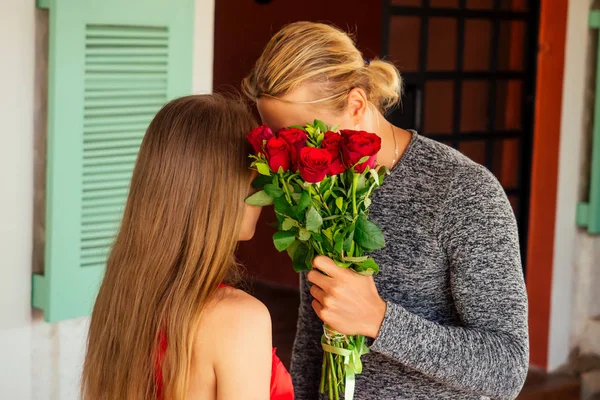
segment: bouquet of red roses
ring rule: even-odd
[[[381,146],[381,139],[375,134],[361,131],[331,129],[321,121],[315,119],[314,123],[282,129],[275,134],[266,126],[258,127],[246,135],[254,150],[252,167],[261,174],[253,182],[253,187],[262,189],[247,199],[248,204],[262,206],[273,204],[278,222],[278,230],[273,237],[274,246],[280,251],[286,250],[292,261],[293,268],[298,272],[311,269],[315,255],[327,255],[340,267],[352,269],[360,274],[371,275],[378,272],[379,267],[367,253],[385,246],[384,237],[379,227],[367,219],[373,191],[381,185],[388,171],[385,167],[376,168],[376,158]],[[361,356],[369,351],[365,343],[365,337],[360,335],[350,336],[336,332],[325,325],[322,343],[324,353],[320,391],[328,393],[330,399],[339,399],[340,393],[344,393],[346,399],[352,399],[354,390],[354,376],[362,372]]]

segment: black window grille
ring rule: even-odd
[[[539,0],[383,0],[382,40],[381,55],[395,63],[402,72],[405,88],[402,106],[388,115],[388,119],[397,126],[414,129],[424,135],[453,147],[490,169],[501,181],[514,209],[519,226],[522,258],[525,266],[533,129],[533,119],[539,11]]]

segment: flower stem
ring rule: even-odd
[[[356,194],[359,177],[359,176],[360,175],[353,171],[352,174],[353,174],[352,193],[353,218],[354,217],[355,219],[358,215],[357,205],[356,198]]]
[[[280,174],[279,178],[286,196],[286,199],[290,205],[294,205],[291,196],[289,192],[289,189],[285,180]]]

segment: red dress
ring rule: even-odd
[[[272,354],[272,369],[270,387],[270,400],[294,400],[294,394],[291,377],[283,364],[276,354],[276,350],[274,347]],[[164,332],[160,332],[158,340],[159,349],[155,365],[155,378],[157,390],[157,400],[164,400],[163,389],[162,363],[166,352],[168,343],[167,338]],[[220,284],[218,288],[227,287],[227,285]]]

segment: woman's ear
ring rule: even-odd
[[[359,88],[354,88],[349,92],[348,97],[348,102],[347,111],[355,126],[360,126],[364,118],[368,108],[368,100],[366,94],[363,89]]]

